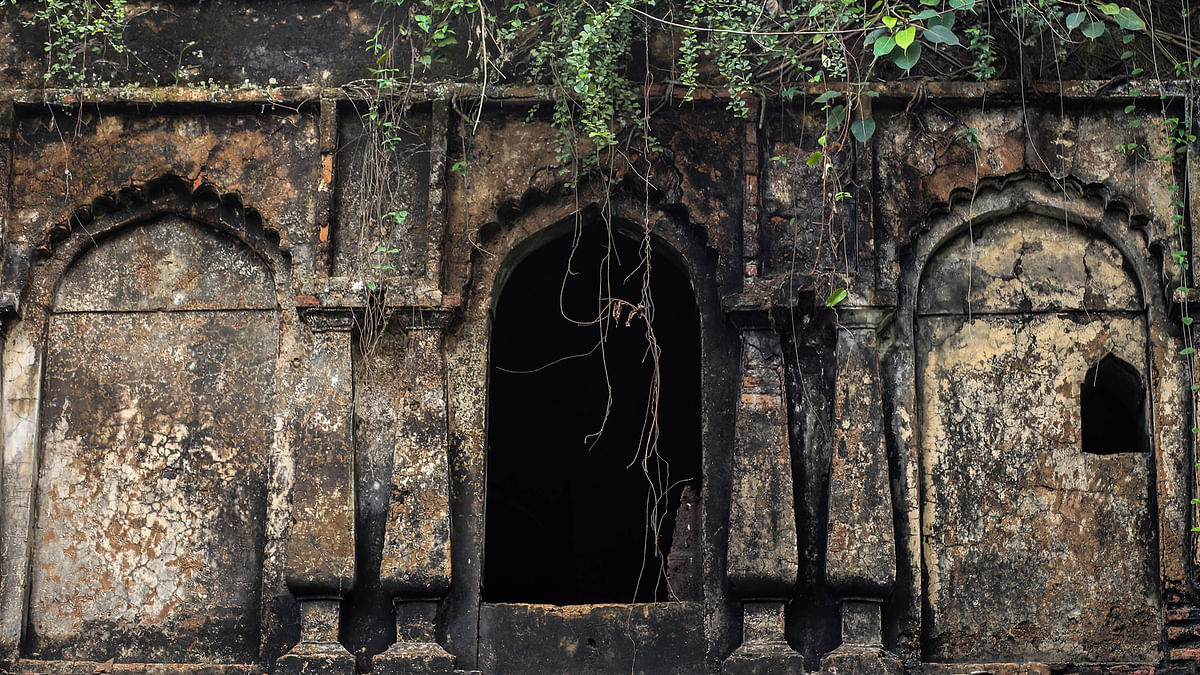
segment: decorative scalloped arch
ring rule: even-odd
[[[1085,229],[1098,230],[1115,245],[1134,268],[1146,296],[1162,287],[1153,268],[1152,249],[1145,217],[1134,213],[1126,203],[1110,199],[1109,189],[1102,185],[1086,185],[1069,178],[1057,180],[1041,173],[1018,173],[998,179],[983,181],[974,189],[962,188],[952,192],[949,203],[935,207],[927,218],[914,228],[911,234],[912,246],[902,269],[901,308],[915,306],[915,297],[925,268],[930,258],[956,236],[973,227],[984,226],[1000,218],[1017,213],[1029,213],[1060,219]]]
[[[224,192],[214,184],[165,174],[159,178],[94,197],[91,201],[76,208],[68,218],[48,228],[34,248],[25,272],[12,281],[31,307],[48,307],[62,275],[79,256],[96,245],[97,240],[122,229],[152,222],[164,216],[175,215],[212,227],[234,237],[249,247],[276,275],[291,262],[288,252],[282,245],[278,231],[265,226],[258,211],[244,204],[239,194]]]

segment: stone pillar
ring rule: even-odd
[[[834,450],[831,469],[826,567],[826,579],[841,600],[842,624],[842,645],[822,658],[821,672],[841,674],[901,674],[901,661],[882,647],[882,604],[892,593],[896,575],[896,551],[888,460],[883,429],[883,406],[877,357],[877,330],[887,317],[883,310],[867,309],[839,310],[834,420]]]
[[[3,501],[3,516],[0,520],[0,659],[9,665],[20,656],[20,646],[26,611],[31,552],[31,537],[38,458],[43,366],[47,320],[45,313],[33,310],[22,321],[16,317],[19,308],[14,294],[0,292],[0,318],[3,322],[3,357],[0,369],[0,421],[3,427],[3,464],[0,470],[0,485]]]
[[[730,674],[804,674],[803,658],[786,643],[784,632],[784,604],[794,592],[799,570],[799,563],[783,357],[778,334],[760,321],[741,328],[742,371],[740,396],[737,405],[732,467],[732,487],[727,564],[727,574],[734,592],[744,602],[743,642],[725,661],[722,672]]]
[[[374,659],[373,672],[383,675],[453,673],[455,660],[436,640],[435,627],[440,598],[449,590],[451,575],[450,544],[450,504],[447,438],[446,364],[441,342],[448,317],[446,313],[398,311],[395,318],[406,322],[408,342],[403,365],[405,389],[402,393],[404,401],[394,454],[389,511],[385,532],[380,573],[381,586],[394,600],[398,641]]]
[[[285,675],[353,674],[356,660],[338,641],[341,599],[355,582],[355,538],[353,453],[353,406],[351,348],[352,315],[348,309],[312,309],[303,315],[309,329],[308,360],[296,392],[289,440],[296,461],[292,503],[292,522],[288,543],[285,578],[288,587],[301,604],[301,640],[293,649],[278,659],[275,673]]]

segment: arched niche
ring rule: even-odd
[[[253,233],[193,217],[194,210],[148,207],[131,220],[112,219],[70,235],[35,271],[29,295],[34,304],[9,337],[9,355],[19,356],[29,341],[42,361],[35,464],[30,467],[32,499],[28,507],[28,579],[16,581],[27,589],[19,655],[26,663],[115,660],[120,663],[259,664],[264,635],[264,564],[268,519],[268,465],[274,430],[275,369],[280,347],[280,320],[275,277],[282,263],[247,242],[261,243]],[[6,372],[6,406],[18,396],[22,374]],[[15,479],[27,470],[20,463],[5,475],[6,498],[19,492]]]
[[[1145,452],[1083,453],[1081,399],[1087,374],[1112,354],[1136,372],[1133,383],[1149,383],[1152,351],[1143,280],[1123,250],[1134,250],[1112,215],[1057,208],[1029,199],[1028,183],[1017,183],[1007,207],[944,229],[915,272],[914,320],[916,444],[918,466],[922,615],[921,660],[937,662],[1157,662],[1161,656],[1162,606],[1155,458]],[[990,200],[1004,199],[989,193],[980,203],[985,214]],[[1138,429],[1133,435],[1150,436],[1152,429]]]

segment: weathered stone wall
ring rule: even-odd
[[[379,21],[371,2],[229,2],[206,9],[192,3],[138,4],[127,35],[142,65],[112,68],[113,87],[71,92],[40,90],[40,37],[19,22],[28,7],[4,5],[0,48],[0,178],[3,458],[0,474],[0,664],[16,672],[145,672],[642,672],[1195,672],[1200,656],[1193,435],[1178,293],[1171,185],[1200,176],[1192,151],[1175,164],[1146,160],[1171,151],[1152,112],[1124,113],[1130,89],[1092,83],[874,84],[872,142],[841,148],[827,174],[805,164],[825,126],[807,89],[793,101],[755,102],[749,119],[732,118],[719,95],[684,104],[667,91],[654,131],[663,148],[621,181],[578,180],[561,166],[542,94],[516,86],[480,92],[468,86],[416,88],[386,181],[400,218],[365,221],[363,105],[341,86],[368,73],[373,60],[359,47]],[[534,252],[605,221],[636,243],[648,228],[655,261],[682,281],[655,306],[682,305],[698,320],[694,409],[671,419],[699,420],[682,456],[698,458],[692,501],[666,489],[659,544],[677,551],[657,602],[588,604],[485,601],[489,511],[505,493],[489,487],[489,432],[501,407],[490,401],[492,330],[550,332],[560,312],[521,313],[523,327],[497,322],[503,288]],[[617,488],[572,507],[569,488],[639,463],[545,440],[541,409],[519,416],[534,459],[568,508],[614,521],[570,537],[605,537],[652,495]],[[1133,368],[1144,392],[1143,447],[1084,453],[1081,404],[1086,375],[1111,353]],[[505,406],[577,396],[587,383],[555,380],[549,343],[538,397],[510,394]],[[603,309],[630,332],[649,311],[633,294]],[[643,373],[642,350],[604,367]],[[524,583],[538,585],[548,566],[538,559]],[[849,297],[833,310],[822,301],[843,286]],[[689,589],[670,587],[685,567]]]

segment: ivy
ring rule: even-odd
[[[127,15],[124,0],[39,0],[30,16],[22,22],[27,27],[37,27],[46,33],[43,48],[47,64],[44,79],[49,83],[59,83],[77,87],[95,83],[98,64],[110,58],[129,53],[124,38]],[[7,0],[10,5],[17,5],[16,0]]]
[[[786,96],[791,82],[856,83],[933,74],[951,78],[965,73],[983,81],[998,76],[1005,66],[995,32],[1002,27],[1020,37],[1023,47],[1046,41],[1057,60],[1081,44],[1109,39],[1126,52],[1134,35],[1147,32],[1147,23],[1132,7],[1095,0],[1015,0],[1009,12],[995,13],[985,0],[564,0],[530,0],[497,6],[492,12],[481,0],[374,0],[402,12],[401,24],[419,70],[426,72],[449,58],[450,49],[467,42],[477,53],[484,82],[517,77],[556,87],[555,118],[564,157],[585,148],[590,153],[614,146],[627,134],[648,134],[638,92],[650,81],[682,87],[685,101],[702,88],[718,86],[728,91],[728,108],[737,115],[747,116],[755,90],[774,86]],[[860,142],[872,138],[873,121],[855,111],[860,101],[848,97],[843,110],[829,108]],[[669,53],[652,53],[648,43],[670,44]],[[377,41],[371,46],[378,53],[389,53]],[[935,73],[947,64],[954,68],[947,73]]]

